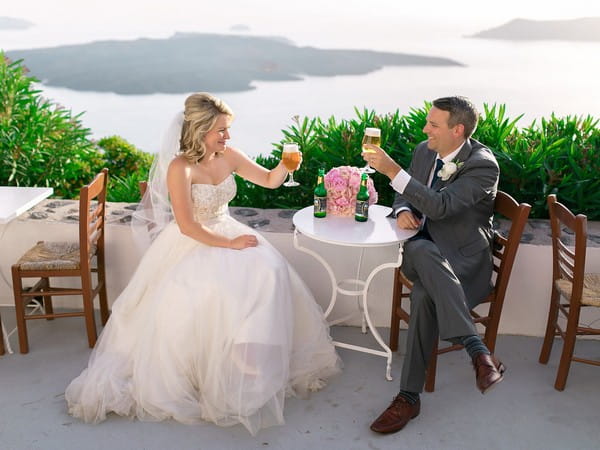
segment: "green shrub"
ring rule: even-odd
[[[520,130],[514,125],[521,116],[514,120],[505,119],[505,107],[490,107],[485,106],[483,120],[473,136],[493,149],[501,169],[499,188],[510,194],[520,201],[530,203],[532,207],[531,218],[548,218],[546,198],[549,194],[556,193],[560,201],[575,212],[586,214],[590,220],[600,220],[600,136],[599,121],[589,117],[570,116],[559,118],[552,114],[550,119],[543,118]]]
[[[109,168],[109,184],[107,192],[107,200],[115,202],[138,202],[140,199],[139,182],[147,179],[148,175],[154,156],[138,149],[133,145],[121,137],[117,136],[110,136],[98,140],[97,145],[100,150],[103,161],[103,166]]]
[[[474,137],[492,149],[498,160],[501,172],[499,187],[521,202],[529,202],[532,206],[531,218],[547,218],[546,196],[555,192],[561,201],[576,213],[586,214],[590,220],[600,220],[600,136],[599,121],[590,117],[569,116],[562,118],[552,115],[521,129],[516,124],[523,117],[507,118],[505,105],[485,105]],[[357,119],[341,120],[332,117],[325,121],[319,118],[296,120],[289,128],[282,131],[283,139],[275,145],[271,156],[256,159],[267,167],[274,167],[279,160],[283,142],[293,141],[300,144],[304,162],[294,176],[302,185],[296,188],[282,187],[270,192],[239,179],[238,186],[240,194],[235,201],[240,206],[299,208],[312,203],[312,190],[316,181],[317,168],[323,167],[327,170],[338,165],[352,165],[361,167],[365,164],[360,155],[360,144],[365,127],[375,126],[381,129],[383,146],[390,155],[404,167],[408,167],[414,147],[426,138],[423,129],[430,103],[425,102],[423,107],[411,109],[407,115],[402,116],[397,112],[381,116],[370,110],[356,111]],[[379,204],[391,205],[394,195],[387,178],[376,173],[373,178],[379,197]]]
[[[52,186],[56,196],[75,197],[82,185],[93,177],[101,162],[94,145],[89,138],[90,130],[82,126],[79,115],[73,115],[70,111],[43,98],[40,91],[34,88],[34,83],[39,81],[26,75],[26,69],[21,66],[21,61],[11,62],[0,51],[0,184],[7,185],[40,186]]]
[[[126,176],[109,176],[109,185],[107,188],[107,200],[113,202],[121,202],[132,203],[139,202],[141,198],[139,187],[139,182],[147,180],[147,173],[135,172],[134,173]]]
[[[153,161],[153,155],[139,150],[135,146],[119,136],[108,136],[97,141],[97,146],[103,150],[103,158],[105,166],[108,168],[110,173],[122,175],[130,174],[136,172],[143,172],[147,173]]]
[[[80,119],[81,114],[75,115],[70,111],[45,99],[34,85],[38,80],[27,75],[21,61],[11,62],[0,51],[0,185],[49,186],[54,188],[54,195],[58,197],[76,198],[82,185],[88,183],[104,166],[109,169],[108,201],[134,202],[139,200],[138,182],[146,178],[154,156],[143,152],[119,136],[104,137],[96,143],[90,138],[90,130],[82,126]]]
[[[410,116],[400,116],[398,112],[378,117],[374,111],[356,109],[357,119],[341,120],[331,117],[325,121],[319,118],[294,118],[294,124],[282,132],[284,136],[280,142],[272,144],[275,148],[269,157],[259,156],[256,161],[268,168],[275,167],[280,160],[283,142],[297,142],[303,154],[303,163],[299,170],[294,173],[294,177],[301,185],[294,188],[281,187],[273,191],[255,186],[238,178],[238,195],[234,201],[233,205],[278,208],[300,208],[312,203],[312,196],[318,170],[321,166],[327,171],[334,167],[342,165],[365,166],[364,161],[361,156],[361,143],[365,128],[376,126],[382,130],[382,139],[388,152],[399,162],[407,165],[410,160],[410,138],[417,138],[421,140],[424,135],[421,130],[425,120],[426,112],[419,110],[413,110]],[[389,181],[382,175],[377,173],[372,175],[379,195],[379,204],[392,204],[393,192],[389,186]],[[415,130],[415,124],[421,125],[419,129]]]

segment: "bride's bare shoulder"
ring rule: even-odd
[[[248,155],[238,148],[228,146],[223,154],[231,160],[234,161],[247,160],[249,159]]]
[[[183,155],[179,155],[173,158],[169,164],[168,170],[169,174],[188,175],[191,171],[193,166]]]
[[[174,157],[169,164],[169,169],[173,168],[177,168],[178,170],[183,169],[189,167],[193,166],[192,165],[189,161],[184,155],[181,154]]]

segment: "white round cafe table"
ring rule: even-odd
[[[383,269],[400,267],[402,260],[402,243],[415,234],[416,230],[402,230],[397,227],[395,219],[386,217],[391,212],[391,208],[379,205],[371,205],[369,209],[369,219],[365,222],[356,222],[353,217],[344,217],[328,215],[324,218],[316,218],[313,214],[313,206],[304,207],[293,215],[294,233],[294,248],[309,254],[319,261],[328,272],[332,285],[332,293],[329,305],[324,314],[327,319],[335,305],[338,294],[353,296],[362,296],[362,303],[357,311],[345,317],[329,322],[331,326],[343,322],[358,313],[362,314],[362,332],[367,333],[367,326],[383,350],[378,350],[366,347],[335,341],[336,346],[385,357],[387,358],[386,379],[392,381],[391,372],[392,352],[380,335],[377,329],[372,323],[368,308],[368,289],[375,275]],[[365,248],[394,246],[398,248],[398,259],[391,262],[385,262],[373,268],[365,280],[355,278],[338,280],[331,266],[319,253],[300,245],[298,239],[299,233],[315,241],[340,246],[361,248],[357,273],[359,273]],[[345,288],[350,285],[353,289]]]
[[[53,188],[43,187],[0,186],[0,249],[4,244],[2,241],[8,225],[11,221],[17,217],[53,194]],[[16,328],[8,334],[0,317],[0,339],[4,339],[5,347],[9,354],[13,353],[10,343],[9,338],[14,332]],[[12,285],[4,274],[0,270],[0,276],[8,287],[12,290]],[[1,306],[14,306],[14,303],[9,305],[0,305]]]

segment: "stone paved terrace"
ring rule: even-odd
[[[384,358],[344,349],[338,349],[345,366],[343,372],[331,380],[325,388],[306,399],[289,398],[285,406],[285,425],[262,430],[254,438],[240,425],[224,429],[208,423],[184,425],[171,420],[157,423],[141,422],[113,415],[99,425],[85,424],[67,415],[64,388],[84,367],[90,354],[81,318],[52,321],[35,321],[30,324],[30,353],[0,356],[0,449],[5,450],[121,450],[197,449],[208,450],[257,449],[270,450],[335,450],[442,449],[446,450],[515,449],[531,450],[598,449],[600,445],[598,406],[600,402],[599,367],[573,363],[566,390],[558,393],[553,387],[561,346],[557,341],[548,366],[537,363],[542,339],[522,336],[499,336],[496,353],[507,366],[506,379],[495,389],[483,397],[476,389],[473,372],[463,351],[440,356],[436,392],[423,394],[421,415],[399,433],[385,436],[370,432],[369,425],[397,393],[402,354],[395,354],[392,368],[393,382],[384,380]],[[371,335],[362,335],[358,327],[332,327],[334,339],[373,346]],[[600,358],[600,347],[596,340],[579,343],[577,349],[583,355]],[[15,326],[13,309],[4,307],[0,311],[9,329]],[[400,348],[404,348],[405,336],[401,333]]]
[[[422,395],[422,414],[399,434],[379,437],[367,427],[397,392],[402,353],[395,355],[392,368],[393,383],[384,379],[384,360],[380,357],[339,349],[346,368],[322,391],[314,394],[308,399],[289,399],[285,409],[286,425],[261,431],[256,437],[251,437],[243,427],[220,428],[210,424],[184,425],[175,422],[145,423],[112,416],[104,423],[97,425],[83,424],[67,415],[64,399],[64,390],[69,381],[83,369],[89,356],[82,319],[74,318],[54,321],[34,321],[29,324],[31,352],[27,355],[13,354],[0,356],[0,450],[41,449],[389,449],[405,448],[426,449],[593,449],[600,448],[600,431],[597,407],[600,402],[600,368],[574,363],[565,392],[554,391],[553,386],[561,345],[558,341],[548,366],[540,365],[537,360],[541,346],[541,338],[506,335],[498,336],[497,353],[508,367],[506,380],[495,390],[483,397],[475,388],[473,373],[463,352],[456,352],[440,357],[437,388],[435,393]],[[267,210],[248,208],[231,208],[232,215],[260,232],[292,232],[292,210]],[[19,222],[35,220],[74,224],[77,220],[77,205],[75,201],[47,200],[19,218],[10,225],[19,228]],[[523,241],[531,244],[550,245],[548,221],[531,220],[525,231]],[[332,327],[334,339],[360,344],[374,345],[372,337],[361,335],[359,327]],[[128,225],[134,205],[109,203],[107,216],[109,223]],[[600,347],[597,340],[578,343],[577,350],[584,356],[600,359]],[[589,228],[589,246],[600,247],[600,228],[598,222],[591,222]],[[0,306],[0,312],[9,331],[14,328],[14,308]],[[19,347],[14,333],[10,339],[14,349]],[[400,347],[404,346],[402,333]]]

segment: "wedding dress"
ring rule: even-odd
[[[186,423],[209,421],[225,426],[241,423],[254,435],[260,428],[282,423],[285,395],[303,395],[324,386],[324,380],[339,371],[341,364],[333,346],[323,314],[307,287],[294,270],[266,239],[258,234],[259,246],[238,250],[207,246],[180,233],[176,222],[171,222],[158,236],[145,254],[130,282],[113,305],[112,314],[92,353],[87,367],[68,387],[65,394],[70,414],[87,422],[103,421],[109,412],[150,421],[173,419]],[[228,202],[235,196],[236,188],[234,177],[230,175],[218,185],[192,184],[194,218],[215,232],[230,237],[256,232],[228,215]]]

